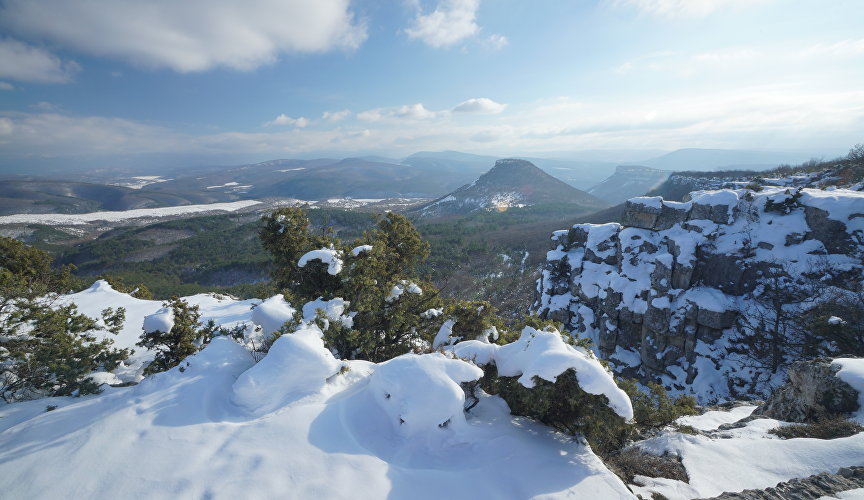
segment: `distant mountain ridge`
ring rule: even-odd
[[[548,174],[529,161],[517,159],[497,160],[492,168],[470,184],[463,186],[449,194],[417,209],[417,213],[426,216],[462,215],[482,210],[494,210],[503,211],[510,208],[544,204],[559,203],[579,205],[589,208],[597,209],[605,207],[609,204]]]
[[[588,190],[590,194],[612,203],[622,203],[630,198],[642,195],[661,184],[668,178],[671,172],[642,166],[631,166],[621,165],[616,168],[615,173],[601,183]]]

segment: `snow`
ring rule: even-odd
[[[20,214],[0,216],[0,225],[9,224],[39,224],[56,226],[77,225],[83,225],[98,221],[115,222],[139,218],[155,218],[190,214],[213,211],[224,211],[231,212],[262,203],[253,199],[233,202],[177,206],[146,209],[138,209],[123,211],[108,211],[79,214]]]
[[[447,319],[442,325],[436,335],[433,341],[432,345],[433,349],[437,349],[440,347],[451,343],[452,329],[455,324],[455,320],[451,319]]]
[[[718,429],[720,425],[736,422],[750,415],[757,407],[753,405],[741,405],[733,408],[727,411],[717,410],[708,411],[701,415],[687,416],[676,419],[677,424],[690,426],[698,430],[706,431]]]
[[[274,342],[266,356],[258,363],[242,374],[233,385],[232,401],[253,414],[261,414],[272,411],[304,396],[318,392],[325,384],[327,380],[338,372],[344,364],[334,358],[321,339],[322,333],[317,327],[311,326],[289,334],[282,335]]]
[[[314,260],[318,260],[328,265],[327,272],[331,275],[338,275],[341,271],[343,267],[343,263],[341,257],[341,252],[332,248],[325,248],[323,249],[313,250],[306,253],[298,261],[298,266],[302,268],[310,261]]]
[[[450,433],[443,430],[460,432],[465,430],[464,404],[465,394],[459,384],[477,380],[483,376],[483,371],[475,366],[461,360],[448,358],[439,353],[424,355],[406,354],[377,365],[370,379],[369,388],[378,404],[387,415],[390,423],[395,431],[402,436],[424,435],[434,439],[448,437]]]
[[[337,361],[323,346],[318,328],[307,326],[280,337],[258,364],[243,346],[221,336],[168,372],[156,374],[131,387],[107,387],[102,394],[75,398],[50,398],[0,406],[0,497],[36,499],[73,498],[109,499],[124,498],[280,498],[375,499],[398,498],[473,500],[480,498],[633,498],[631,493],[584,444],[562,436],[538,423],[512,415],[500,397],[481,395],[479,404],[466,414],[462,410],[464,396],[458,382],[479,378],[478,367],[440,354],[408,355],[377,365],[364,361]],[[140,334],[144,317],[162,307],[158,301],[143,301],[120,294],[103,282],[71,298],[83,309],[128,306],[127,328]],[[253,302],[208,295],[185,298],[219,323],[251,322]],[[287,306],[275,297],[269,303]],[[58,406],[46,413],[46,405]]]
[[[344,326],[350,328],[353,326],[353,313],[345,314],[350,303],[341,298],[335,298],[328,300],[319,297],[318,299],[305,303],[302,309],[303,320],[308,323],[314,321],[318,316],[319,311],[323,312],[322,320],[338,322]]]
[[[864,424],[864,358],[834,358],[832,365],[839,365],[840,369],[835,375],[848,384],[859,393],[859,408],[855,417],[854,417],[859,423]]]
[[[837,325],[846,324],[846,320],[845,322],[842,318],[835,316],[830,316],[827,321],[827,323],[833,325]]]
[[[564,343],[562,336],[556,331],[540,331],[530,327],[525,327],[517,341],[501,346],[474,340],[458,343],[452,348],[455,355],[461,358],[473,360],[479,364],[494,362],[500,376],[510,377],[517,376],[520,384],[528,388],[535,387],[534,376],[553,383],[561,373],[573,368],[580,387],[588,393],[597,395],[602,394],[608,398],[610,407],[620,416],[628,420],[633,418],[633,410],[629,398],[624,391],[617,387],[610,372],[600,364],[597,359],[583,350]]]
[[[279,294],[265,300],[254,308],[251,313],[251,321],[260,327],[265,338],[278,331],[287,322],[293,319],[296,311],[284,298],[283,294]]]
[[[372,250],[372,245],[361,245],[354,248],[353,248],[351,252],[353,256],[357,256],[361,253],[367,252]]]
[[[655,196],[653,197],[637,197],[629,199],[628,201],[633,204],[638,204],[643,206],[660,210],[662,206],[663,198],[659,196]]]
[[[150,315],[145,316],[142,327],[144,332],[161,332],[165,333],[170,332],[174,325],[174,319],[173,310],[168,307],[162,307],[156,312]]]
[[[725,491],[734,492],[750,489],[763,489],[794,478],[805,477],[827,471],[834,472],[841,467],[860,465],[864,441],[864,433],[844,438],[825,440],[804,438],[783,440],[766,432],[770,429],[784,424],[773,419],[757,419],[746,424],[744,428],[727,432],[718,438],[668,432],[638,444],[642,449],[657,455],[668,453],[680,456],[689,476],[691,492],[681,491],[679,495],[667,496],[671,500],[712,497]]]
[[[409,293],[418,295],[422,295],[422,290],[417,284],[402,279],[400,282],[395,284],[391,289],[388,295],[384,300],[389,303],[395,301],[405,293]]]

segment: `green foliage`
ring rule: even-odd
[[[326,345],[343,358],[382,361],[424,346],[434,334],[434,324],[421,314],[426,310],[440,305],[437,291],[433,285],[418,278],[416,267],[429,255],[429,245],[419,235],[410,221],[403,216],[392,213],[379,217],[376,226],[350,245],[344,243],[325,230],[315,234],[306,215],[301,209],[283,208],[263,218],[260,236],[263,245],[274,257],[273,278],[288,300],[298,305],[320,298],[327,300],[340,296],[348,301],[353,315],[350,325],[319,316],[319,323],[322,328]],[[301,268],[297,263],[305,253],[327,247],[335,251],[344,265],[339,275],[331,275],[323,262],[314,259]],[[370,249],[354,255],[351,250],[359,245],[371,245]],[[398,297],[390,297],[394,288],[403,291]],[[413,293],[417,286],[423,293]]]
[[[71,281],[71,266],[52,270],[50,255],[9,238],[0,238],[0,397],[7,401],[44,396],[77,395],[98,392],[98,386],[87,376],[99,368],[110,372],[131,354],[130,350],[113,348],[111,339],[98,339],[94,331],[104,329],[116,334],[121,329],[125,316],[124,308],[103,310],[101,324],[95,320],[79,313],[74,305],[58,305],[54,303],[58,294],[66,291]]]
[[[805,318],[807,335],[804,355],[808,357],[825,356],[864,356],[864,287],[857,285],[857,290],[835,295],[812,309]],[[828,322],[832,316],[839,317],[839,321]]]
[[[167,308],[171,308],[173,315],[173,326],[169,332],[155,331],[143,333],[136,345],[157,351],[155,358],[145,369],[144,374],[148,375],[168,370],[176,366],[188,356],[197,352],[211,341],[217,329],[212,321],[202,327],[200,320],[199,306],[191,306],[183,300],[175,297],[162,305]]]
[[[657,429],[671,424],[681,416],[697,414],[696,401],[694,397],[689,395],[682,395],[673,399],[661,384],[652,383],[647,385],[648,392],[642,392],[634,379],[617,380],[618,386],[628,394],[634,409],[634,420],[638,429],[642,431],[652,429]]]
[[[784,439],[802,438],[827,439],[834,439],[852,436],[864,431],[864,427],[857,423],[846,418],[840,417],[833,417],[829,418],[824,418],[812,423],[796,424],[775,428],[767,431]]]
[[[603,456],[623,447],[631,435],[631,426],[608,406],[608,400],[605,396],[589,394],[579,386],[574,369],[570,369],[559,375],[554,383],[535,377],[535,386],[528,390],[517,381],[518,377],[498,377],[496,367],[492,364],[485,366],[485,373],[480,383],[485,392],[498,395],[507,402],[512,414],[530,417],[569,435],[582,435],[588,442],[594,451]]]
[[[448,304],[444,311],[446,317],[455,321],[452,331],[454,337],[459,337],[463,340],[472,340],[487,336],[491,342],[505,343],[516,339],[519,335],[509,334],[505,331],[505,327],[495,308],[486,301],[471,301],[457,300]]]
[[[289,290],[292,298],[308,301],[317,298],[321,292],[335,292],[339,284],[338,279],[325,272],[326,266],[319,262],[311,262],[301,268],[297,263],[303,255],[312,250],[331,247],[338,242],[326,232],[316,235],[311,232],[309,219],[302,209],[294,207],[283,207],[263,217],[259,237],[263,248],[269,252],[273,259],[274,267],[272,273],[273,280],[278,288]]]
[[[127,285],[122,277],[107,275],[98,276],[98,279],[102,279],[108,282],[114,290],[123,293],[129,294],[130,296],[144,300],[152,300],[154,297],[152,291],[147,286],[142,283],[139,283],[135,285]]]

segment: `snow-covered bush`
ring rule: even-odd
[[[444,429],[460,430],[465,427],[464,407],[465,395],[460,384],[476,381],[483,375],[483,371],[471,364],[461,360],[449,358],[439,353],[421,355],[406,354],[377,365],[370,381],[370,388],[378,405],[384,410],[395,430],[404,436],[413,436],[425,433],[431,433]]]
[[[323,386],[328,378],[339,372],[343,364],[326,349],[321,338],[322,332],[314,325],[280,336],[272,345],[266,357],[241,375],[233,385],[233,401],[251,412],[260,413],[272,410],[292,399],[316,392]]]
[[[79,313],[74,305],[58,306],[55,302],[59,293],[67,291],[71,283],[70,268],[52,269],[50,256],[43,251],[29,247],[11,238],[0,237],[0,397],[7,401],[45,396],[74,395],[98,392],[99,386],[88,376],[97,369],[111,370],[130,355],[129,350],[112,348],[113,341],[109,338],[98,340],[96,332],[103,329],[115,334],[122,328],[125,310],[107,308],[102,313],[102,319],[98,321]]]
[[[526,326],[517,341],[500,346],[479,341],[465,341],[452,346],[451,351],[460,358],[471,360],[484,368],[485,375],[481,380],[481,386],[488,394],[497,394],[507,402],[513,414],[530,417],[568,434],[583,436],[597,452],[604,453],[623,447],[630,435],[630,422],[633,417],[633,409],[627,394],[617,386],[611,374],[589,351],[568,344],[557,330],[542,331]]]
[[[191,306],[182,299],[175,297],[164,303],[162,309],[144,319],[143,328],[144,332],[136,345],[156,351],[155,359],[144,369],[145,376],[151,374],[167,370],[176,366],[186,357],[197,352],[212,340],[218,329],[212,321],[203,326],[199,321],[201,317],[198,306]]]
[[[428,346],[441,322],[422,315],[427,310],[441,306],[441,301],[434,286],[417,278],[417,265],[428,256],[429,246],[419,235],[409,220],[401,215],[390,213],[380,217],[375,228],[356,241],[346,243],[328,234],[314,234],[310,229],[308,220],[301,209],[283,208],[264,218],[264,223],[259,234],[263,245],[273,256],[275,265],[273,278],[287,300],[295,304],[304,304],[314,301],[341,298],[350,309],[351,322],[327,320],[321,327],[326,345],[342,358],[381,361]]]

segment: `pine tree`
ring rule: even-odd
[[[106,329],[115,334],[121,329],[125,316],[124,308],[103,310],[101,325],[95,320],[79,313],[74,305],[56,305],[56,299],[71,286],[71,267],[52,269],[50,255],[10,238],[0,237],[0,397],[7,401],[35,398],[41,396],[74,395],[98,392],[98,386],[87,376],[97,369],[112,370],[131,354],[130,350],[113,348],[111,339],[98,339],[94,332],[99,329]]]
[[[205,328],[201,328],[199,306],[191,306],[183,300],[174,296],[170,301],[163,303],[164,307],[171,308],[173,315],[173,325],[169,332],[158,331],[144,332],[136,345],[152,350],[157,350],[155,358],[145,369],[144,374],[148,375],[168,370],[180,364],[180,362],[188,356],[197,352],[212,339],[215,326],[211,321]]]

